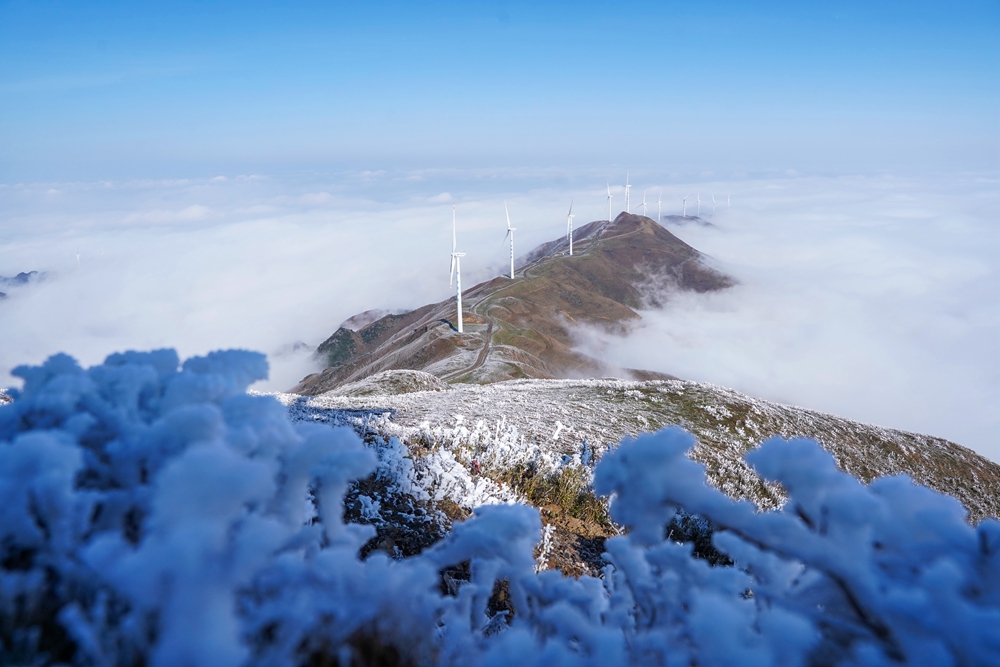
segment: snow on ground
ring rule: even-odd
[[[549,557],[538,510],[442,483],[469,481],[454,470],[426,485],[398,438],[382,438],[375,454],[353,430],[308,422],[374,419],[375,409],[309,408],[310,398],[247,396],[246,388],[268,372],[264,355],[243,351],[218,352],[181,362],[172,350],[111,355],[105,363],[85,370],[67,355],[53,356],[43,366],[15,368],[25,386],[0,413],[0,664],[147,665],[154,667],[270,667],[313,664],[358,664],[373,656],[416,665],[497,665],[542,666],[670,665],[791,667],[799,665],[1000,665],[1000,522],[988,519],[972,527],[958,502],[896,476],[865,484],[838,470],[833,458],[813,441],[772,438],[746,457],[762,478],[787,490],[789,500],[780,511],[763,512],[706,484],[706,468],[691,460],[695,436],[676,427],[626,440],[608,451],[594,469],[594,492],[611,498],[611,517],[628,531],[605,542],[606,566],[600,578],[537,570],[536,545]],[[393,559],[378,551],[360,558],[375,529],[344,522],[345,494],[380,468],[376,455],[426,492],[460,493],[471,502],[492,498],[435,544],[410,557]],[[474,442],[509,443],[509,456],[543,456],[552,452],[520,431],[518,414],[501,430],[453,413],[447,430],[404,424],[435,439],[413,444],[457,461]],[[666,534],[666,526],[682,507],[715,525],[714,542],[735,564],[712,566]],[[648,388],[601,382],[566,386],[579,390],[650,393]],[[387,508],[365,493],[358,510],[370,517],[382,516]],[[713,413],[721,420],[739,416],[731,404]],[[447,578],[464,564],[466,579]]]
[[[708,384],[676,380],[638,382],[607,378],[574,380],[516,380],[486,385],[454,384],[443,390],[356,396],[275,394],[296,421],[371,420],[382,434],[408,442],[425,442],[439,447],[442,461],[458,461],[470,475],[475,461],[485,470],[501,470],[529,462],[544,471],[555,472],[567,466],[581,468],[587,475],[604,453],[623,439],[678,423],[693,433],[698,441],[691,457],[707,466],[711,483],[732,497],[751,500],[764,510],[779,507],[785,498],[779,486],[766,483],[745,463],[744,455],[772,435],[813,437],[832,453],[840,466],[865,481],[903,473],[938,491],[954,495],[968,507],[974,519],[1000,515],[1000,499],[997,495],[1000,467],[966,449],[937,438],[857,423],[830,415],[756,399],[728,389]],[[467,508],[475,496],[471,491],[462,491],[454,500]],[[492,492],[484,496],[490,502],[507,496]],[[461,478],[462,472],[452,465],[449,474]]]

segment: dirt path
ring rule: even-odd
[[[506,288],[506,286],[483,295],[475,301],[470,310],[474,313],[484,318],[487,323],[487,329],[484,335],[484,342],[475,362],[471,365],[463,369],[448,374],[442,377],[446,381],[469,373],[477,369],[483,365],[491,348],[492,339],[492,335],[496,322],[487,312],[479,312],[480,306],[487,305],[487,299]]]

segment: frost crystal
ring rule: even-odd
[[[706,484],[704,467],[688,458],[695,438],[676,427],[625,441],[596,463],[593,480],[595,491],[612,496],[611,513],[627,534],[607,540],[605,577],[572,579],[543,567],[553,539],[534,508],[506,502],[469,475],[457,456],[490,465],[490,453],[474,444],[488,442],[524,453],[517,431],[456,420],[452,433],[427,434],[432,442],[451,434],[473,450],[440,448],[417,467],[395,437],[366,446],[354,430],[323,423],[291,423],[285,407],[271,397],[246,395],[246,386],[267,374],[264,356],[244,351],[219,352],[181,362],[173,351],[116,354],[89,370],[62,354],[40,366],[17,368],[25,388],[0,408],[0,664],[235,665],[355,664],[373,651],[412,664],[618,665],[980,665],[1000,663],[1000,524],[990,518],[972,528],[958,502],[895,476],[864,485],[836,468],[831,457],[812,441],[771,439],[746,458],[762,477],[788,490],[782,510],[765,513]],[[377,469],[422,502],[459,495],[476,509],[440,542],[409,558],[391,559],[378,550],[363,560],[358,552],[374,533],[371,526],[344,523],[344,497],[352,482]],[[713,566],[665,534],[680,509],[712,524],[715,546],[735,563]],[[356,501],[365,520],[384,521],[386,508],[364,493]],[[597,457],[586,443],[575,457],[585,465]]]

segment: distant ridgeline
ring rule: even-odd
[[[22,272],[13,277],[8,277],[0,276],[0,299],[5,299],[8,295],[3,289],[15,288],[23,286],[41,279],[45,275],[35,271],[29,272]]]
[[[578,323],[621,332],[639,318],[637,309],[656,306],[669,290],[713,291],[734,285],[733,279],[705,265],[699,252],[647,217],[622,213],[613,221],[595,221],[575,230],[573,256],[568,256],[568,242],[563,238],[542,245],[520,258],[514,280],[502,276],[463,291],[464,334],[454,330],[455,298],[407,312],[373,318],[367,313],[353,317],[318,347],[317,354],[328,367],[323,372],[306,377],[293,391],[312,396],[385,370],[404,369],[421,370],[449,382],[487,383],[518,378],[564,378],[614,375],[630,379],[663,379],[671,376],[647,371],[617,368],[573,350],[572,327]]]

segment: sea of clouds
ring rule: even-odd
[[[451,204],[456,201],[465,286],[500,273],[505,263],[503,201],[507,201],[517,233],[518,254],[563,233],[571,199],[578,225],[607,216],[606,181],[623,175],[599,170],[450,170],[271,175],[233,175],[175,180],[0,184],[0,277],[33,270],[45,272],[45,279],[8,292],[0,307],[0,386],[19,384],[8,371],[62,350],[91,365],[117,350],[175,347],[183,357],[233,346],[264,351],[271,362],[271,379],[257,388],[285,390],[314,368],[307,349],[295,349],[296,342],[315,347],[351,315],[371,308],[400,309],[448,298]],[[702,217],[715,225],[670,228],[741,284],[721,294],[672,294],[665,310],[645,313],[642,324],[625,340],[581,330],[581,347],[623,366],[665,371],[684,378],[719,383],[764,398],[796,404],[870,422],[947,437],[1000,461],[996,405],[1000,396],[1000,363],[994,353],[1000,327],[1000,215],[999,179],[991,175],[812,177],[791,173],[722,179],[633,170],[632,212],[645,189],[649,203],[663,193],[663,214],[680,213],[680,195],[702,193]],[[621,184],[611,186],[615,213],[624,207]],[[720,203],[712,215],[711,193]]]

